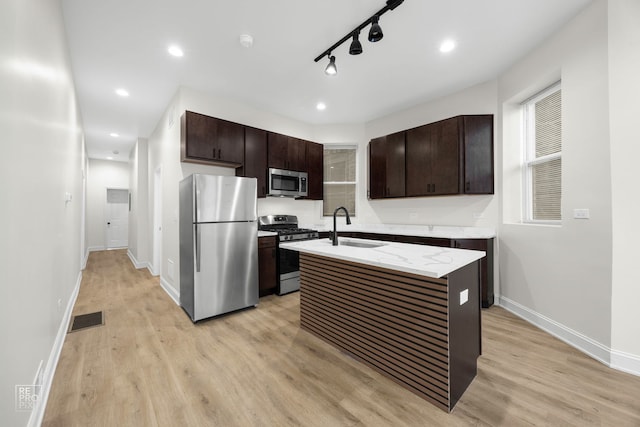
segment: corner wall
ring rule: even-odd
[[[0,129],[3,151],[0,157],[0,192],[2,199],[0,218],[3,228],[0,247],[0,334],[2,345],[0,357],[0,418],[2,425],[10,426],[39,425],[44,413],[44,408],[74,300],[81,280],[81,231],[85,151],[83,143],[82,124],[78,109],[68,53],[60,2],[25,0],[3,0],[0,4]],[[16,410],[15,385],[43,385],[34,412]]]
[[[129,214],[129,219],[128,254],[133,263],[136,268],[150,267],[149,249],[148,242],[149,238],[148,209],[149,190],[148,185],[149,178],[148,173],[148,141],[140,137],[131,151],[129,159],[129,186],[131,201],[131,208]]]
[[[154,175],[157,168],[162,170],[161,219],[160,267],[153,269],[160,272],[162,286],[175,299],[179,298],[179,239],[178,226],[179,212],[178,208],[179,182],[185,177],[193,173],[204,173],[216,175],[235,175],[235,169],[232,168],[184,163],[180,162],[180,118],[185,109],[259,128],[312,140],[312,127],[308,125],[270,113],[260,111],[232,100],[200,93],[187,88],[180,88],[170,103],[149,140],[149,161],[148,176],[149,200],[148,205],[152,219],[155,199],[154,188]],[[258,215],[264,214],[266,208],[288,213],[292,200],[260,199],[258,207]],[[302,213],[313,211],[315,205],[322,202],[304,201],[296,201],[295,208]],[[153,260],[154,246],[153,221],[150,221],[149,230],[150,256]]]
[[[502,110],[502,132],[498,139],[498,150],[501,154],[502,179],[498,188],[502,197],[502,223],[499,229],[500,279],[501,289],[500,304],[603,361],[609,364],[611,339],[611,268],[612,256],[611,179],[609,135],[607,26],[607,2],[597,0],[554,35],[500,76],[498,80],[498,97]],[[521,224],[522,188],[519,169],[521,159],[518,104],[559,79],[562,79],[563,113],[562,182],[562,226]],[[572,218],[574,208],[590,208],[591,220],[580,220]]]
[[[636,214],[640,209],[640,201],[635,174],[640,153],[640,131],[637,124],[638,104],[640,97],[640,3],[636,0],[609,0],[608,16],[609,30],[609,108],[612,184],[613,226],[612,322],[612,366],[640,374],[640,311],[637,304],[640,299],[640,274],[637,243],[640,239],[640,231]]]

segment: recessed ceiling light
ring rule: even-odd
[[[322,111],[326,109],[326,104],[322,102],[318,102],[316,106],[317,110]]]
[[[245,34],[243,34],[239,36],[239,41],[242,46],[246,48],[248,48],[252,47],[253,43],[253,38],[251,35]]]
[[[455,49],[456,45],[455,41],[449,39],[444,41],[443,41],[441,45],[440,46],[440,50],[442,53],[446,53],[450,52]]]
[[[119,137],[119,134],[114,132],[113,132],[109,134],[111,135],[110,136],[115,138]]]
[[[107,160],[113,160],[113,157],[109,156],[108,155]]]
[[[129,96],[129,92],[126,90],[122,88],[116,89],[116,94],[122,97],[127,97]]]
[[[113,153],[114,155],[118,155],[119,153],[119,151],[118,150],[114,150]]]
[[[175,57],[182,57],[184,54],[183,50],[178,46],[176,45],[170,45],[168,49],[169,54],[170,54]]]

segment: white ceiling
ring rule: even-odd
[[[405,0],[403,4],[379,19],[385,38],[376,44],[366,41],[367,28],[360,37],[364,51],[360,56],[349,56],[349,40],[335,51],[338,76],[328,77],[323,73],[328,60],[312,60],[385,5],[385,0],[233,0],[62,0],[72,65],[89,157],[127,161],[130,149],[138,137],[149,137],[178,87],[186,86],[205,92],[232,98],[251,106],[312,124],[362,123],[493,78],[559,28],[592,0]],[[449,54],[439,53],[439,45],[446,37],[456,40],[457,48]],[[166,53],[169,44],[179,44],[184,51],[184,58],[175,58]],[[254,46],[248,49],[241,46],[238,39],[242,33],[254,36]],[[131,92],[128,98],[118,97],[114,91],[121,86]],[[326,111],[318,111],[315,106],[319,100],[327,104]],[[117,138],[109,136],[113,132],[120,134]]]

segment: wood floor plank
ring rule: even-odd
[[[449,415],[299,327],[299,294],[261,298],[258,307],[194,324],[160,287],[158,279],[144,270],[135,270],[124,251],[91,252],[73,315],[104,310],[105,325],[67,334],[45,412],[44,426],[365,426],[640,426],[640,378],[607,367],[498,307],[482,310],[483,354],[478,360],[478,375]]]

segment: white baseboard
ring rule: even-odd
[[[107,250],[107,247],[103,246],[95,246],[87,248],[87,252],[102,251]]]
[[[28,424],[29,427],[36,427],[42,424],[48,398],[55,372],[62,349],[74,306],[78,295],[82,278],[82,271],[80,271],[77,278],[75,286],[69,299],[63,316],[51,351],[46,364],[43,374],[43,379],[40,394],[36,405],[31,414]]]
[[[632,374],[640,376],[640,357],[636,355],[631,354],[615,350],[611,350],[611,362],[610,366],[615,369]]]
[[[148,262],[139,262],[135,257],[130,250],[127,250],[127,254],[132,263],[136,269],[149,268],[149,266]]]
[[[537,327],[547,332],[591,357],[612,368],[639,376],[640,376],[640,357],[633,355],[613,350],[607,346],[600,343],[543,315],[532,310],[514,301],[502,296],[498,296],[496,300],[500,306]]]
[[[180,305],[179,300],[179,292],[172,286],[161,276],[160,278],[160,282],[161,286],[165,291],[173,300],[178,306]]]
[[[85,252],[84,257],[82,261],[81,270],[85,270],[87,264],[90,251],[87,249]]]

